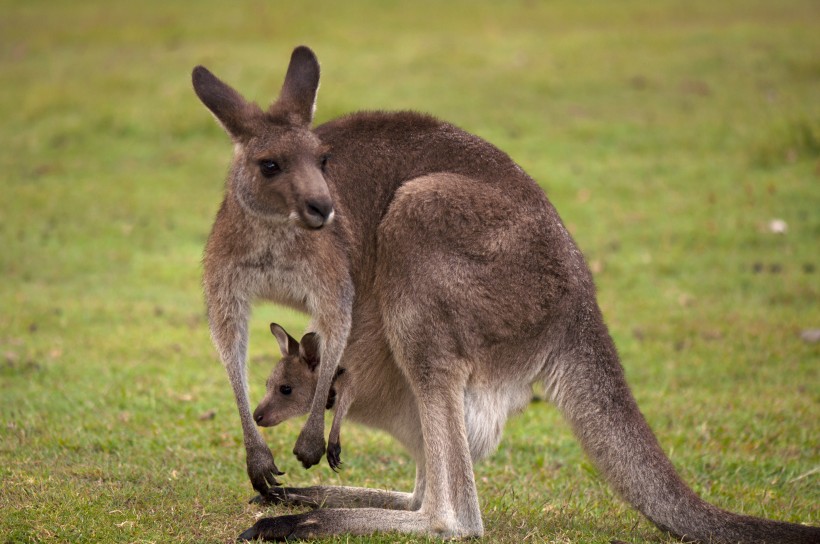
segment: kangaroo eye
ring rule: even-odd
[[[320,167],[323,172],[326,170],[327,163],[330,157],[330,154],[326,154],[321,157],[320,162]]]
[[[269,178],[273,177],[282,172],[279,165],[275,161],[268,159],[264,159],[259,161],[258,165],[259,165],[260,172],[264,177]]]
[[[286,395],[290,395],[292,391],[292,388],[288,385],[281,385],[279,389],[281,394]]]

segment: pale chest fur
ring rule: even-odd
[[[239,256],[234,260],[233,267],[237,276],[241,276],[249,299],[263,299],[289,306],[303,312],[312,313],[316,309],[315,293],[321,289],[324,282],[316,263],[315,253],[308,249],[316,244],[305,233],[292,226],[286,225],[279,228],[257,226],[250,233],[259,242],[253,246],[253,250]]]

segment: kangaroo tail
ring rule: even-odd
[[[718,508],[702,500],[684,483],[663,451],[640,411],[628,386],[614,344],[598,314],[581,325],[586,331],[583,344],[560,357],[552,371],[544,380],[545,388],[570,423],[588,455],[621,496],[661,529],[685,540],[712,543],[820,544],[820,528],[735,514]]]

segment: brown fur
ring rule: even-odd
[[[570,422],[587,452],[622,496],[663,529],[688,539],[710,542],[819,542],[820,529],[735,515],[703,502],[681,481],[636,406],[596,302],[593,280],[582,256],[540,187],[505,154],[490,144],[434,117],[412,113],[356,113],[310,129],[319,75],[318,63],[309,48],[295,49],[279,100],[266,111],[244,101],[236,92],[199,66],[193,73],[195,91],[231,135],[236,150],[224,200],[206,247],[204,282],[213,339],[226,366],[238,404],[248,455],[248,471],[255,488],[275,500],[334,507],[260,521],[240,537],[274,539],[385,531],[464,537],[484,534],[471,463],[495,449],[507,417],[526,406],[533,382],[540,382]],[[357,391],[348,416],[388,431],[404,444],[418,464],[413,494],[344,488],[267,489],[278,470],[250,415],[244,374],[249,310],[255,298],[266,298],[310,313],[310,329],[321,336],[321,362],[309,416],[293,451],[306,467],[317,463],[324,452],[324,407],[340,362],[356,376]],[[264,170],[275,162],[277,175],[265,177]]]

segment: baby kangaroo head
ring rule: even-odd
[[[272,323],[270,327],[279,344],[282,358],[274,368],[266,383],[266,394],[254,412],[254,418],[258,425],[263,427],[274,426],[288,419],[306,414],[310,411],[318,379],[319,352],[318,337],[317,333],[306,333],[299,342],[292,337],[278,324]]]
[[[264,112],[257,104],[246,101],[239,93],[201,66],[194,68],[192,76],[193,87],[198,96],[227,132],[234,143],[234,157],[227,189],[246,211],[256,216],[271,220],[292,221],[307,229],[318,229],[331,222],[334,216],[333,202],[324,176],[329,158],[329,152],[311,130],[320,73],[318,59],[308,47],[300,46],[293,51],[282,89],[277,100]]]

